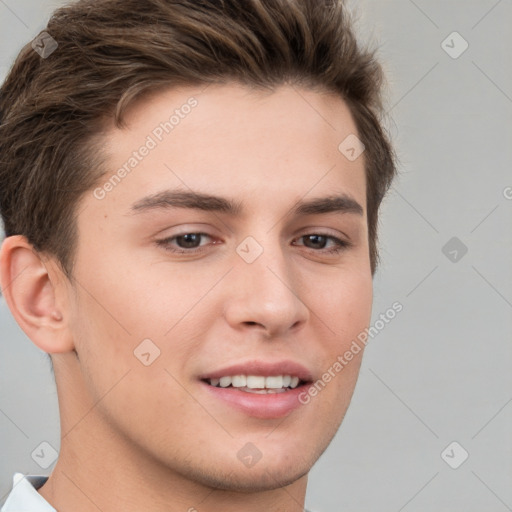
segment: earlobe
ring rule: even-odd
[[[56,273],[50,271],[48,262],[44,262],[42,257],[31,245],[24,236],[16,235],[5,238],[0,251],[0,284],[4,297],[13,316],[24,332],[38,348],[48,353],[58,353],[72,351],[74,347],[72,335],[66,320],[66,312],[62,310],[68,302],[65,287],[59,284]]]

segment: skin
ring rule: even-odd
[[[59,511],[118,511],[121,502],[123,511],[303,511],[308,472],[332,440],[348,408],[361,364],[362,350],[317,396],[282,419],[253,418],[208,395],[197,376],[241,361],[291,359],[307,366],[318,380],[371,321],[372,285],[367,228],[364,157],[351,162],[337,149],[341,141],[357,131],[347,105],[338,96],[285,85],[268,93],[233,84],[162,90],[134,104],[127,115],[128,129],[109,128],[105,136],[110,171],[105,181],[140,147],[155,127],[193,96],[199,104],[101,201],[88,192],[77,207],[79,240],[72,282],[66,279],[52,257],[35,252],[22,235],[5,239],[0,257],[2,287],[10,310],[31,341],[53,357],[61,418],[61,453],[48,481],[38,492]],[[129,207],[140,198],[167,189],[192,190],[227,197],[244,204],[240,216],[183,208],[170,208],[132,214]],[[296,217],[289,212],[298,200],[325,196],[343,192],[363,206],[363,214],[334,212]],[[205,251],[193,256],[173,253],[155,242],[185,233],[207,232],[199,243]],[[146,367],[134,355],[135,348],[147,337],[160,349],[160,356]],[[250,235],[264,250],[254,262],[247,264],[235,250]],[[236,457],[239,450],[250,441],[262,452],[262,459],[249,469]],[[306,234],[326,234],[352,243],[338,254],[325,253],[335,245],[331,239],[316,245],[307,239]],[[169,247],[184,250],[176,237]]]

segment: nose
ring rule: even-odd
[[[301,281],[299,273],[294,268],[278,241],[262,245],[264,250],[251,264],[237,256],[235,267],[229,274],[228,290],[224,309],[227,322],[236,330],[260,330],[267,338],[282,337],[291,330],[296,331],[306,324],[310,311],[300,296],[300,292],[304,293],[305,283]]]

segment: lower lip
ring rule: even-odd
[[[258,394],[238,390],[231,387],[226,388],[214,387],[202,381],[201,383],[212,395],[244,413],[257,418],[266,419],[274,419],[283,417],[289,414],[294,410],[303,405],[299,400],[299,395],[306,392],[312,384],[303,385],[285,392],[277,393]]]

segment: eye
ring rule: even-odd
[[[351,243],[334,236],[326,234],[316,233],[311,234],[302,235],[298,240],[304,239],[306,242],[304,246],[311,248],[315,250],[315,252],[323,252],[329,254],[337,254],[349,247]],[[329,249],[324,249],[328,241],[331,241],[334,245]]]
[[[188,254],[195,254],[203,251],[204,245],[199,245],[202,237],[212,238],[208,234],[200,232],[191,232],[177,235],[156,242],[158,246],[162,246],[166,250],[173,253]],[[174,240],[178,246],[173,245]]]

